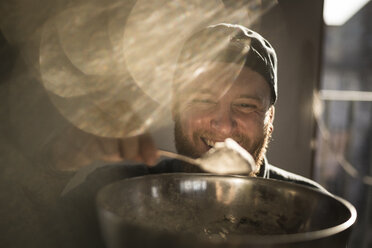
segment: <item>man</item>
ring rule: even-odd
[[[265,157],[267,147],[273,131],[273,124],[275,109],[274,105],[277,98],[277,60],[275,52],[271,45],[259,34],[240,25],[220,24],[210,26],[198,32],[187,40],[180,54],[174,79],[172,115],[175,125],[175,144],[178,152],[184,155],[196,158],[201,156],[213,146],[215,142],[223,141],[227,138],[232,138],[253,155],[258,167],[253,176],[277,179],[301,184],[324,190],[320,185],[313,181],[298,175],[283,170],[268,164]],[[176,166],[179,162],[166,161],[153,168],[149,172],[158,172],[188,170],[186,165],[181,168]]]
[[[265,155],[273,130],[273,125],[275,110],[274,106],[277,99],[277,60],[275,52],[271,45],[259,34],[242,26],[222,23],[210,26],[192,35],[185,43],[179,57],[174,75],[173,90],[172,115],[174,122],[175,145],[178,152],[184,155],[196,158],[204,154],[217,142],[223,141],[227,138],[233,139],[253,156],[258,167],[253,176],[282,180],[301,184],[324,190],[320,185],[309,179],[283,170],[268,164]],[[105,147],[109,151],[113,161],[118,162],[124,159],[130,159],[150,165],[154,164],[158,157],[155,146],[148,135],[119,140],[117,145],[102,142],[98,147]],[[119,165],[114,167],[126,167],[125,171],[136,171],[135,167],[140,169],[140,174],[171,172],[199,172],[198,168],[177,160],[165,160],[154,166],[139,165],[130,167]],[[120,174],[115,174],[115,179],[120,178]],[[109,171],[111,166],[101,169]]]
[[[178,152],[188,156],[199,157],[218,141],[222,141],[227,138],[232,138],[253,155],[258,165],[263,163],[266,148],[273,130],[274,106],[277,97],[276,80],[276,57],[275,52],[268,43],[258,34],[248,29],[238,25],[218,24],[207,28],[199,32],[189,39],[181,53],[175,79],[174,88],[173,118],[175,122],[175,139]],[[187,54],[198,54],[197,58],[186,58]]]
[[[217,24],[206,28],[198,32],[186,41],[178,60],[177,67],[174,77],[173,92],[172,115],[175,125],[175,144],[178,152],[184,155],[196,158],[208,151],[217,142],[232,138],[245,149],[252,154],[258,166],[252,176],[276,179],[300,184],[326,191],[320,185],[311,180],[280,169],[269,164],[265,157],[266,151],[273,129],[273,124],[275,109],[274,105],[277,98],[277,61],[275,51],[267,41],[257,33],[239,25]],[[180,161],[166,159],[154,166],[138,165],[123,165],[119,164],[102,167],[89,174],[84,181],[68,192],[62,199],[65,220],[70,224],[71,233],[80,234],[74,236],[73,243],[81,247],[85,247],[100,244],[99,233],[96,217],[94,198],[98,190],[109,183],[125,178],[156,173],[183,172],[199,172],[198,168]],[[156,149],[147,135],[136,138],[126,139],[120,141],[120,159],[129,158],[151,164],[157,159]],[[65,238],[66,243],[70,242]]]

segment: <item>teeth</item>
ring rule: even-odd
[[[206,139],[204,139],[207,145],[213,147],[215,143],[216,142]]]

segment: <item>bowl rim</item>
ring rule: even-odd
[[[180,173],[163,173],[146,175],[124,179],[108,184],[99,190],[96,197],[96,204],[98,211],[102,211],[122,220],[126,220],[116,213],[106,208],[105,204],[102,202],[102,198],[105,191],[117,184],[121,184],[124,182],[142,180],[150,178],[155,178],[170,177],[174,179],[187,177],[194,179],[200,177],[217,178],[215,177],[260,181],[261,184],[264,181],[269,181],[274,184],[281,184],[293,187],[298,187],[306,191],[311,191],[316,194],[321,194],[334,200],[342,204],[350,213],[350,217],[344,222],[338,225],[314,231],[291,234],[257,235],[255,234],[237,235],[232,234],[227,241],[222,240],[210,241],[204,241],[202,242],[215,243],[219,243],[238,244],[242,245],[247,244],[278,244],[289,243],[304,242],[312,240],[317,240],[336,235],[345,231],[355,223],[357,218],[357,212],[355,208],[351,203],[344,199],[329,192],[303,185],[285,181],[274,179],[258,177],[250,177],[238,175],[221,175],[209,173],[187,173],[184,172]],[[180,237],[187,235],[173,233],[169,232],[168,235]],[[139,225],[137,226],[141,228],[147,228]]]

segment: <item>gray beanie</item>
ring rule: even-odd
[[[244,63],[244,65],[259,73],[268,83],[271,89],[272,103],[273,105],[276,101],[277,97],[277,59],[275,51],[268,41],[259,34],[243,26],[232,24],[221,23],[219,24],[209,26],[194,34],[186,41],[179,58],[178,62],[186,61],[190,61],[190,57],[198,54],[205,59],[233,63]],[[210,52],[211,48],[218,46],[219,48],[218,53]]]

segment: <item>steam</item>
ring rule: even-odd
[[[149,1],[145,0],[129,1],[105,0],[107,1],[82,1],[72,4],[48,4],[43,12],[31,11],[26,7],[11,11],[3,16],[2,29],[7,39],[20,47],[22,55],[46,91],[51,101],[62,116],[75,126],[84,131],[101,137],[120,138],[141,134],[149,130],[165,124],[172,98],[171,88],[178,56],[186,38],[196,31],[208,25],[223,22],[237,23],[249,26],[268,10],[275,5],[276,0],[228,1],[214,0],[210,1],[196,0],[167,0]],[[17,31],[9,29],[21,15],[24,21],[17,27]],[[190,73],[181,78],[185,85],[192,80],[192,75],[198,75]],[[218,52],[222,48],[210,46],[210,54]],[[30,13],[40,13],[40,16]],[[42,8],[35,3],[35,7]]]

